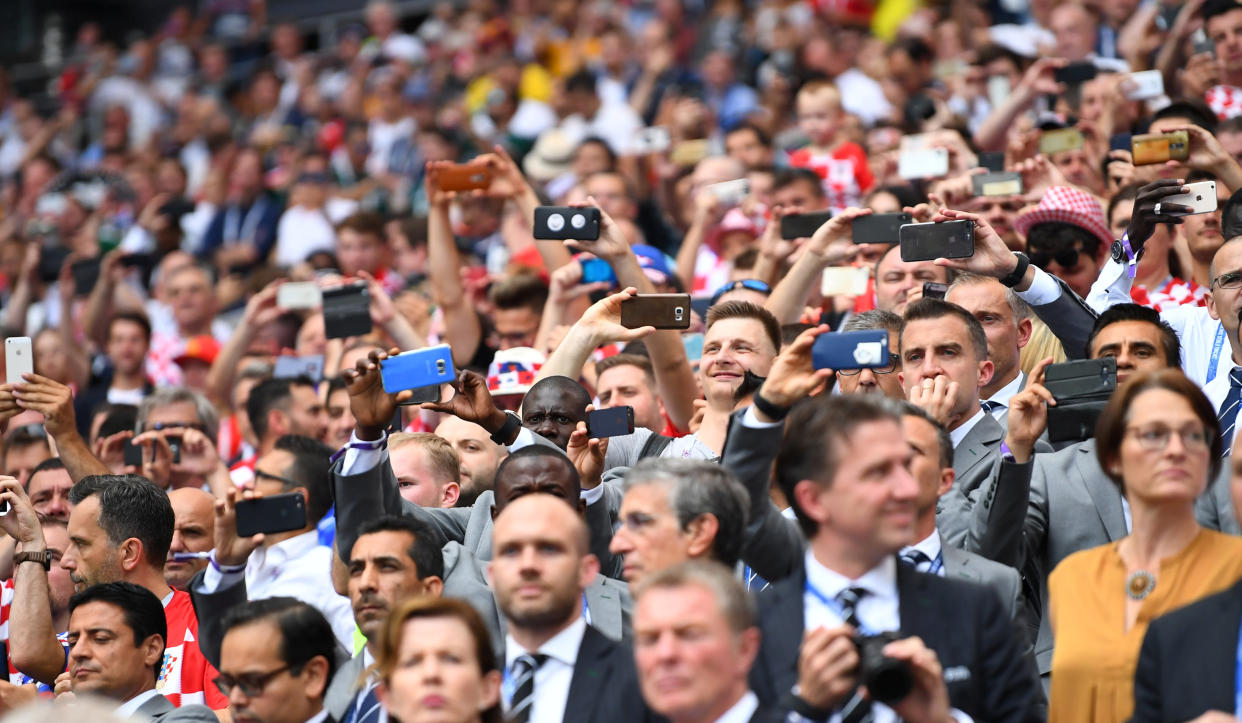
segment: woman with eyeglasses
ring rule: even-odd
[[[1128,507],[1130,535],[1114,543],[1079,552],[1065,558],[1049,576],[1049,605],[1054,641],[1049,721],[1120,721],[1129,718],[1133,710],[1133,678],[1144,634],[1152,619],[1226,587],[1242,577],[1242,539],[1201,528],[1194,517],[1194,503],[1222,466],[1221,428],[1215,409],[1195,384],[1178,370],[1167,369],[1134,376],[1116,391],[1101,416],[1096,431],[1098,461],[1105,474],[1120,487]]]
[[[470,605],[458,599],[421,597],[407,600],[392,611],[383,629],[375,667],[380,677],[378,695],[387,710],[389,720],[405,723],[498,723],[502,720],[500,702],[502,679],[485,625]]]

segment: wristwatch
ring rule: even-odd
[[[25,562],[37,562],[41,564],[46,571],[50,571],[52,560],[52,554],[50,550],[45,550],[42,552],[24,552],[16,554],[13,559],[15,564],[19,564]]]
[[[512,440],[513,436],[522,425],[522,420],[517,414],[511,411],[505,411],[506,419],[504,423],[491,437],[492,441],[497,444],[503,446],[508,446]]]
[[[1142,250],[1136,253],[1134,253],[1129,242],[1127,232],[1121,239],[1115,240],[1111,246],[1110,251],[1111,259],[1117,263],[1126,266],[1128,275],[1132,280],[1136,275],[1136,269],[1137,263],[1142,254]]]
[[[1018,262],[1013,272],[1004,278],[999,279],[1000,283],[1007,287],[1011,288],[1015,287],[1020,283],[1026,272],[1030,264],[1030,260],[1028,256],[1021,252],[1013,252]]]

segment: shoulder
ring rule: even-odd
[[[833,150],[832,155],[835,158],[865,158],[866,154],[862,147],[856,143],[851,141],[842,143]]]
[[[1065,580],[1072,580],[1088,576],[1095,576],[1104,566],[1117,559],[1116,543],[1109,543],[1100,546],[1078,551],[1067,556],[1052,570],[1048,577],[1048,581],[1050,589],[1060,584]]]
[[[212,710],[206,706],[194,704],[195,705],[184,705],[170,712],[159,720],[171,723],[179,722],[181,721],[211,723],[218,721],[218,718]]]
[[[1198,549],[1194,552],[1198,562],[1224,573],[1229,572],[1233,573],[1235,579],[1242,574],[1242,537],[1232,535],[1214,530],[1204,529],[1194,544]]]

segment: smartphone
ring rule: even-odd
[[[821,226],[829,221],[833,215],[831,211],[791,214],[783,216],[780,223],[780,231],[782,239],[789,240],[801,238],[809,238]]]
[[[1137,135],[1131,138],[1131,149],[1134,165],[1145,165],[1166,162],[1170,160],[1184,161],[1188,158],[1190,140],[1188,131],[1175,131],[1170,133]]]
[[[154,268],[156,262],[155,255],[148,253],[129,253],[124,255],[119,260],[119,264],[127,268],[146,269]]]
[[[370,313],[370,296],[368,287],[364,282],[322,289],[324,319],[326,338],[331,339],[365,335],[372,331],[372,321]]]
[[[295,491],[249,500],[239,500],[235,506],[236,533],[239,537],[244,538],[259,534],[272,534],[303,529],[307,524],[307,515],[305,498],[301,492]]]
[[[634,408],[630,406],[622,406],[605,409],[594,410],[588,413],[586,421],[589,438],[596,439],[632,434],[635,430]]]
[[[738,206],[750,193],[749,181],[744,178],[707,185],[704,190],[713,194],[723,206]]]
[[[914,180],[938,177],[947,175],[949,168],[949,157],[948,150],[943,148],[930,148],[930,149],[900,152],[898,162],[898,172],[901,179],[908,180]]]
[[[323,295],[320,286],[313,282],[291,282],[280,285],[277,290],[277,306],[281,309],[317,309],[323,306]]]
[[[438,183],[441,190],[459,192],[485,189],[489,187],[493,173],[484,162],[473,162],[461,164],[453,164],[440,169],[438,173]]]
[[[450,347],[447,343],[405,352],[388,358],[382,361],[380,366],[381,378],[385,392],[392,394],[405,390],[433,386],[437,388],[442,384],[452,382],[456,376]]]
[[[965,219],[938,223],[922,223],[903,225],[900,230],[900,256],[903,261],[929,261],[938,258],[966,258],[974,255],[974,223]]]
[[[641,294],[621,302],[621,325],[627,328],[636,328],[651,326],[657,329],[688,329],[691,322],[691,300],[689,294]]]
[[[1150,100],[1164,95],[1163,74],[1158,70],[1150,70],[1146,71],[1129,73],[1126,83],[1127,89],[1125,95],[1128,100],[1135,101]]]
[[[937,282],[924,282],[922,291],[925,298],[944,299],[947,293],[948,285]]]
[[[1011,85],[1007,76],[1001,75],[994,75],[988,77],[986,88],[989,103],[994,109],[1004,104],[1008,99],[1011,93]]]
[[[990,172],[997,173],[1004,171],[1005,155],[1003,151],[982,151],[978,154],[979,166],[986,169]]]
[[[1109,144],[1109,151],[1120,150],[1131,151],[1132,133],[1119,133],[1110,137]]]
[[[1188,206],[1193,210],[1187,214],[1170,212],[1169,210],[1168,215],[1180,216],[1210,213],[1217,210],[1217,194],[1215,181],[1204,181],[1185,184],[1187,193],[1164,197],[1160,200],[1164,205],[1177,204]]]
[[[171,436],[166,434],[165,438],[170,450],[173,464],[180,464],[181,460],[181,453],[182,437],[178,435],[173,435]]]
[[[972,183],[975,196],[1002,196],[1021,195],[1023,191],[1023,185],[1021,175],[1015,172],[1002,172],[976,175],[972,177]]]
[[[815,369],[857,369],[886,367],[890,362],[888,330],[861,330],[859,331],[824,333],[817,337],[812,348],[812,362]]]
[[[617,279],[611,267],[605,260],[598,258],[583,258],[579,262],[583,270],[582,284],[586,284],[603,282],[607,282],[614,285],[617,284]]]
[[[690,140],[680,142],[671,148],[669,159],[674,165],[683,166],[690,166],[695,165],[707,157],[711,151],[709,141],[702,139]]]
[[[888,244],[897,243],[899,236],[900,227],[913,222],[913,217],[907,213],[879,213],[860,217],[852,220],[852,239],[854,243],[883,243]]]
[[[74,283],[75,295],[80,298],[88,296],[92,291],[99,276],[101,268],[101,263],[99,257],[82,259],[72,262],[70,269]]]
[[[1070,64],[1054,70],[1054,81],[1070,85],[1080,84],[1093,79],[1097,76],[1098,70],[1094,63],[1087,61],[1068,63]]]
[[[1207,35],[1203,29],[1199,28],[1191,34],[1193,55],[1208,54],[1215,58],[1215,44]]]
[[[704,335],[701,333],[689,333],[681,336],[685,352],[689,361],[692,363],[698,362],[702,356],[704,340]]]
[[[1048,407],[1047,428],[1049,440],[1053,442],[1067,442],[1084,440],[1093,436],[1098,419],[1117,386],[1116,360],[1112,356],[1100,359],[1080,360],[1051,365],[1046,368],[1044,385],[1057,401],[1057,405]]]
[[[533,224],[533,235],[535,239],[544,240],[596,240],[600,237],[601,216],[599,208],[590,207],[540,206],[535,209]]]
[[[1083,147],[1084,139],[1082,132],[1076,128],[1062,128],[1045,131],[1041,134],[1039,141],[1039,153],[1043,155],[1050,155],[1079,149]]]
[[[26,373],[33,373],[33,363],[32,340],[28,337],[10,337],[5,339],[6,371],[6,383],[11,385],[26,383],[22,376]]]
[[[821,294],[826,297],[835,296],[858,296],[866,292],[867,282],[869,278],[868,272],[866,268],[848,267],[830,267],[824,269],[821,279]]]
[[[125,440],[123,450],[123,463],[127,466],[133,466],[141,469],[142,465],[142,445],[134,444],[132,437]]]
[[[294,378],[305,377],[316,383],[323,379],[324,359],[323,355],[308,355],[306,356],[281,356],[276,358],[272,376],[276,378]]]
[[[640,129],[635,135],[631,143],[630,150],[631,154],[642,154],[661,153],[669,149],[671,145],[671,136],[665,127],[654,126]]]

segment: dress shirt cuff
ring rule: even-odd
[[[1022,299],[1032,306],[1038,306],[1051,303],[1061,296],[1062,290],[1060,286],[1052,276],[1038,267],[1032,266],[1034,273],[1031,285],[1027,290],[1017,292]]]
[[[974,723],[973,718],[968,714],[955,708],[950,708],[950,717],[959,723]]]
[[[534,433],[527,428],[521,427],[516,438],[512,444],[508,445],[507,449],[511,453],[516,451],[521,448],[535,444],[535,440]]]
[[[1127,272],[1127,265],[1115,261],[1110,258],[1102,268],[1099,275],[1093,284],[1085,301],[1097,314],[1118,303],[1127,303],[1132,302],[1131,291],[1133,281]]]
[[[386,461],[388,454],[386,446],[382,449],[360,449],[351,447],[346,450],[341,463],[341,476],[351,476],[367,472]],[[359,439],[355,433],[351,433],[350,442],[364,444],[363,440]]]
[[[602,481],[601,483],[590,489],[582,489],[580,492],[580,498],[589,506],[594,504],[600,500],[603,496],[603,491],[604,485]]]
[[[202,594],[214,594],[220,590],[237,584],[244,580],[245,574],[244,570],[237,572],[222,572],[209,564],[204,570],[204,575],[196,591]]]
[[[768,429],[782,425],[785,420],[779,420],[775,422],[763,422],[758,419],[753,405],[746,408],[741,419],[742,426],[750,428],[761,429]]]

